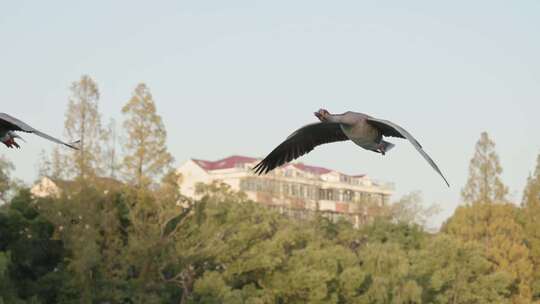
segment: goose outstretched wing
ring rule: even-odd
[[[369,117],[366,121],[374,127],[380,130],[383,135],[386,136],[405,138],[410,142],[431,166],[444,180],[448,187],[450,186],[447,180],[439,168],[436,164],[431,158],[423,149],[420,143],[407,131],[398,125],[390,121],[386,120]]]
[[[343,132],[339,123],[319,122],[317,123],[309,124],[297,130],[290,135],[261,161],[252,169],[258,174],[265,174],[274,169],[299,157],[312,151],[315,147],[323,144],[347,140],[349,139]]]
[[[0,113],[0,126],[6,129],[13,131],[19,131],[28,133],[32,133],[39,136],[59,144],[64,145],[73,149],[79,149],[73,145],[77,142],[70,144],[62,141],[54,137],[40,131],[32,127],[18,119],[4,113]]]

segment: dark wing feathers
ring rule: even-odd
[[[42,132],[32,127],[16,118],[4,113],[0,113],[0,125],[4,127],[9,130],[15,131],[19,131],[23,132],[32,133],[39,136],[54,142],[75,149],[79,149],[71,144],[69,144],[64,142],[56,138]]]
[[[64,145],[68,147],[73,149],[77,150],[79,149],[72,144],[75,144],[79,142],[80,141],[77,141],[71,144],[64,142],[60,140],[42,132],[37,130],[34,130],[32,133],[49,140],[59,144]]]
[[[313,150],[316,146],[328,143],[340,141],[344,141],[349,139],[343,132],[339,123],[318,122],[320,123],[309,124],[303,127],[294,132],[288,137],[260,162],[252,169],[258,174],[265,174],[272,170],[301,156]]]
[[[378,129],[384,136],[391,137],[405,138],[405,136],[403,135],[398,131],[392,127],[385,123],[381,122],[381,120],[377,120],[371,117],[367,118],[367,122],[372,126]]]
[[[30,132],[27,130],[31,130],[34,128],[32,128],[26,124],[19,120],[9,115],[4,113],[0,113],[0,125],[6,129],[9,130],[17,131]]]
[[[432,167],[444,180],[447,185],[450,186],[447,180],[444,176],[439,168],[436,164],[431,158],[423,149],[419,142],[407,131],[398,125],[394,123],[387,120],[373,118],[371,117],[367,119],[367,122],[378,129],[386,136],[391,136],[404,138],[408,140]]]

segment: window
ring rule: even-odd
[[[318,199],[317,193],[318,195],[318,189],[314,187],[308,187],[308,192],[309,192],[308,196],[309,198],[314,200]]]
[[[326,193],[325,189],[319,189],[319,199],[321,200],[325,200],[326,198]]]
[[[279,188],[276,182],[272,180],[270,180],[268,184],[268,189],[267,191],[271,193],[273,193],[273,194],[278,192]]]
[[[293,196],[297,196],[299,195],[298,186],[298,185],[293,184],[291,187],[291,193]]]
[[[339,200],[340,195],[339,190],[335,189],[320,189],[319,193],[320,199],[325,200],[332,200],[334,201]]]
[[[313,199],[313,187],[307,186],[306,187],[306,197],[309,199]]]
[[[243,191],[247,190],[247,181],[245,180],[241,180],[240,183],[240,190]]]
[[[243,191],[256,191],[256,185],[257,181],[256,180],[251,178],[247,178],[240,181],[240,189]]]
[[[263,188],[265,192],[267,192],[271,193],[272,191],[272,184],[273,182],[271,180],[267,179],[265,179],[263,184]]]
[[[327,189],[327,199],[330,200],[335,200],[336,196],[335,194],[336,194],[333,189]]]
[[[373,196],[369,193],[364,193],[365,201],[366,202],[367,202],[371,203],[372,197]]]
[[[365,203],[367,203],[369,200],[369,194],[365,192],[360,192],[360,202]]]
[[[285,183],[283,183],[282,186],[282,191],[283,195],[289,195],[289,185]]]
[[[340,175],[340,182],[347,183],[351,183],[351,179],[350,176],[344,175]]]
[[[384,194],[381,194],[382,198],[382,206],[384,206],[388,204],[389,202],[389,196]]]
[[[354,192],[350,190],[344,190],[343,193],[342,197],[343,201],[348,202],[352,201],[354,197]]]

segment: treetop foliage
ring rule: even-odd
[[[495,143],[489,137],[488,132],[483,132],[475,147],[475,153],[469,164],[469,175],[467,183],[462,190],[462,197],[465,203],[490,203],[507,202],[506,196],[508,192],[508,188],[503,183],[500,176],[502,172],[502,168],[500,164],[498,156],[495,149]]]
[[[156,107],[149,89],[146,85],[141,83],[134,90],[132,97],[122,109],[122,113],[126,116],[124,123],[124,128],[127,133],[127,138],[124,144],[125,154],[122,167],[125,174],[125,178],[133,183],[142,187],[147,186],[152,183],[154,178],[159,176],[169,169],[173,161],[172,155],[167,151],[166,144],[166,131],[161,118],[156,112]]]
[[[98,106],[99,92],[97,85],[90,77],[84,76],[71,87],[72,94],[66,115],[66,131],[73,139],[81,137],[82,151],[67,153],[59,148],[43,158],[42,175],[67,180],[58,196],[34,197],[26,187],[15,187],[11,175],[13,164],[0,157],[0,198],[7,202],[0,206],[0,303],[100,303],[381,303],[409,304],[414,303],[540,303],[540,154],[535,170],[528,178],[521,207],[506,201],[507,188],[499,177],[502,171],[493,141],[483,132],[470,163],[468,182],[462,192],[464,202],[436,233],[427,233],[423,226],[436,207],[424,208],[420,193],[414,192],[405,196],[367,224],[356,230],[347,220],[332,221],[321,213],[307,220],[297,220],[249,200],[247,196],[220,182],[197,185],[197,200],[183,196],[178,187],[183,178],[172,169],[172,157],[166,147],[166,132],[147,85],[139,84],[122,110],[127,138],[119,142],[122,153],[116,153],[116,139],[111,140],[113,127],[103,130]],[[124,183],[110,178],[118,167]],[[109,147],[106,154],[98,147]]]

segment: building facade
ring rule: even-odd
[[[55,197],[60,197],[64,189],[73,189],[76,187],[76,183],[72,180],[64,180],[52,178],[53,177],[44,176],[39,179],[30,189],[31,194],[36,197],[46,197],[50,196]],[[119,181],[115,179],[111,178],[103,177],[98,177],[93,180],[94,185],[98,187],[103,190],[105,194],[111,190],[116,190],[120,188],[123,184]]]
[[[244,156],[231,156],[220,160],[212,161],[196,159],[191,159],[186,162],[176,171],[182,175],[181,191],[185,196],[196,198],[195,188],[197,183],[210,183],[214,181],[221,181],[231,186],[232,190],[243,191],[252,200],[300,217],[306,216],[315,212],[322,212],[333,219],[344,217],[351,221],[355,226],[359,226],[385,210],[392,193],[392,186],[374,182],[366,175],[349,175],[325,168],[305,165],[301,163],[289,163],[265,175],[259,176],[253,173],[252,168],[261,160]]]

